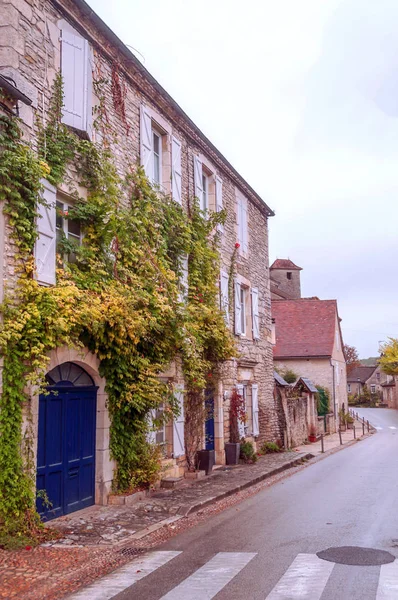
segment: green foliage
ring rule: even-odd
[[[389,375],[398,375],[398,338],[389,338],[389,341],[381,347],[381,356],[378,362],[383,372]]]
[[[240,458],[246,463],[252,464],[253,463],[257,462],[258,457],[254,449],[253,443],[249,441],[245,441],[240,444]]]
[[[295,383],[299,377],[300,376],[291,369],[286,369],[281,372],[281,375],[286,382],[290,384]]]
[[[261,454],[274,453],[278,453],[283,451],[281,447],[276,443],[272,442],[264,442],[262,445],[260,450]]]
[[[213,230],[223,215],[206,220],[195,205],[188,216],[174,200],[154,192],[140,167],[123,180],[119,177],[108,152],[76,137],[61,124],[62,81],[59,76],[55,81],[53,98],[46,127],[41,129],[39,157],[21,143],[17,125],[12,120],[3,120],[2,153],[0,159],[0,196],[5,202],[5,210],[14,226],[14,238],[31,276],[33,269],[32,250],[36,236],[35,217],[43,175],[56,185],[65,179],[70,162],[88,191],[88,200],[76,199],[76,204],[64,218],[79,220],[84,236],[82,246],[72,248],[77,260],[73,263],[60,263],[55,287],[42,287],[29,275],[20,278],[12,299],[3,305],[3,322],[0,332],[0,352],[4,359],[3,392],[0,401],[0,531],[35,536],[41,527],[34,509],[34,467],[31,463],[31,451],[21,452],[23,405],[29,415],[29,400],[24,391],[27,385],[43,386],[50,350],[63,345],[88,347],[100,359],[100,373],[106,380],[109,413],[111,418],[110,451],[117,464],[113,485],[116,492],[152,485],[160,470],[160,452],[147,443],[148,413],[162,403],[169,418],[177,412],[172,390],[158,378],[171,361],[180,356],[187,385],[186,414],[191,416],[192,433],[200,426],[204,390],[210,380],[216,380],[218,363],[234,355],[235,347],[217,302],[219,263],[218,240]],[[183,298],[180,280],[184,257],[189,257],[189,287],[187,297]]]
[[[329,413],[330,407],[330,394],[329,390],[325,387],[320,386],[316,386],[318,391],[317,398],[317,410],[319,416],[323,416]]]

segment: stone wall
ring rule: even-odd
[[[301,271],[297,269],[291,270],[283,269],[279,269],[271,268],[270,273],[272,278],[275,282],[278,288],[282,292],[286,292],[289,299],[297,299],[301,298],[301,282],[300,275]],[[281,298],[276,294],[274,294],[275,298],[272,299],[275,299]],[[290,274],[290,279],[288,278],[288,274]]]
[[[287,403],[289,419],[291,442],[291,447],[302,445],[308,438],[310,423],[308,416],[311,409],[309,405],[312,399],[307,396],[297,397],[287,398]]]

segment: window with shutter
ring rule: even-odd
[[[195,195],[199,202],[199,206],[202,211],[203,209],[203,176],[202,163],[198,157],[194,155],[194,175]]]
[[[48,182],[44,180],[42,183],[44,187],[43,193],[43,197],[46,203],[46,206],[40,203],[38,205],[38,214],[37,225],[38,237],[35,243],[34,253],[36,270],[35,277],[40,284],[53,285],[56,283],[56,188]]]
[[[174,418],[173,425],[173,453],[174,459],[185,454],[184,431],[184,393],[182,385],[175,385],[175,390],[174,394],[180,411],[179,416]]]
[[[70,25],[62,27],[61,38],[61,70],[64,86],[64,104],[63,109],[62,122],[78,130],[86,132],[91,138],[92,130],[92,68],[91,51],[88,42],[77,33]]]
[[[188,280],[188,256],[184,255],[181,260],[180,266],[181,274],[179,283],[180,291],[180,297],[179,299],[181,303],[187,300],[189,287]]]
[[[252,421],[253,419],[252,428],[253,436],[259,436],[259,418],[258,395],[258,384],[252,384]]]
[[[223,209],[222,187],[222,181],[220,177],[216,175],[215,181],[215,185],[216,205],[216,212],[221,212]],[[224,228],[222,224],[217,225],[217,230],[222,233],[224,230]]]
[[[258,288],[252,288],[251,294],[252,300],[252,319],[253,339],[259,339],[260,337],[259,314]]]
[[[242,384],[237,384],[236,388],[239,395],[243,397],[245,409],[245,413],[246,411],[246,388],[247,387]],[[238,419],[238,429],[240,438],[245,437],[245,421],[240,419]]]
[[[174,137],[172,139],[172,198],[182,206],[182,178],[181,155],[181,142]]]
[[[220,277],[220,307],[224,312],[226,322],[229,326],[229,277],[227,272],[221,272]]]
[[[151,116],[147,108],[143,105],[141,105],[140,112],[140,153],[141,163],[147,176],[152,184],[153,179],[153,145],[152,122]]]
[[[235,291],[234,295],[235,299],[235,335],[242,335],[241,320],[241,284],[236,279],[234,285]]]

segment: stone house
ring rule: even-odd
[[[270,279],[271,299],[294,299],[301,298],[301,287],[300,272],[302,268],[297,266],[289,259],[276,259],[270,267]]]
[[[236,385],[245,398],[247,413],[245,436],[255,441],[276,440],[281,436],[277,402],[274,397],[270,287],[268,271],[268,219],[274,213],[129,50],[83,0],[45,0],[40,4],[25,0],[9,0],[1,5],[0,68],[0,87],[7,92],[8,101],[0,106],[3,111],[18,109],[26,141],[35,149],[37,140],[37,119],[46,119],[52,83],[60,69],[64,85],[63,121],[81,136],[101,145],[106,139],[121,177],[139,161],[152,184],[186,208],[189,198],[197,197],[204,212],[226,210],[226,220],[221,232],[220,304],[238,347],[238,357],[223,365],[218,387],[210,400],[211,409],[206,426],[206,448],[215,450],[217,463],[224,463],[224,442],[229,440],[229,394]],[[76,426],[66,413],[55,415],[44,396],[33,396],[33,428],[39,487],[47,489],[49,479],[64,480],[64,488],[55,482],[53,500],[57,516],[94,503],[107,504],[115,465],[110,456],[109,441],[110,421],[107,408],[106,382],[99,372],[99,359],[87,349],[61,347],[53,351],[49,357],[47,380],[60,388],[67,382],[87,413],[92,435],[87,437],[88,474],[80,488],[73,488],[73,503],[66,499],[74,484],[70,480],[62,447],[56,472],[50,470],[51,456],[49,422],[63,444],[66,429],[73,432]],[[55,283],[55,261],[57,229],[81,241],[82,234],[77,224],[58,217],[55,209],[66,212],[74,200],[67,185],[61,184],[58,189],[46,182],[44,194],[48,205],[39,224],[39,238],[35,250],[37,280],[48,287]],[[178,361],[158,376],[173,384],[181,412],[176,420],[154,433],[154,440],[164,447],[164,465],[170,475],[180,475],[184,469],[184,382]],[[4,296],[3,281],[11,294],[16,279],[13,243],[6,215],[0,212],[1,301]],[[117,76],[123,95],[123,111],[116,108],[111,83]],[[107,114],[107,131],[96,126],[95,115],[100,104]],[[231,303],[228,285],[233,255],[236,260]],[[75,465],[76,474],[84,469],[80,458]],[[87,198],[87,190],[79,188],[79,195]],[[100,97],[99,82],[103,83]]]
[[[370,366],[359,365],[353,369],[347,377],[347,388],[348,394],[362,396],[366,386],[370,394],[377,394],[379,401],[391,408],[397,408],[396,392],[395,377],[384,373],[378,365]]]
[[[328,388],[330,401],[330,409],[336,419],[340,409],[347,409],[347,398],[346,365],[343,349],[343,341],[336,301],[300,298],[293,300],[272,300],[272,316],[275,328],[274,363],[279,370],[290,369],[300,376],[310,378],[313,383]]]

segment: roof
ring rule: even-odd
[[[274,348],[274,359],[315,357],[323,358],[332,356],[334,344],[336,327],[336,316],[338,319],[337,300],[297,299],[295,300],[271,300],[271,312],[275,322],[276,342]]]
[[[296,386],[301,383],[306,387],[309,392],[314,393],[318,393],[318,389],[315,386],[310,379],[304,377],[300,377],[298,381],[296,382],[295,386]]]
[[[280,289],[276,282],[272,280],[272,276],[270,279],[270,292],[280,297],[280,299],[289,299],[293,297],[285,291]]]
[[[377,366],[358,366],[353,369],[347,377],[347,382],[356,382],[360,379],[360,383],[365,384],[368,379],[372,376],[374,372],[377,368]]]
[[[381,384],[381,387],[395,387],[395,380],[391,380],[393,381],[386,382]]]
[[[14,80],[13,79],[2,74],[0,74],[0,88],[4,89],[6,92],[14,98],[21,101],[27,105],[32,105],[32,100],[29,98],[22,92],[18,89]]]
[[[274,269],[291,270],[302,270],[302,268],[296,265],[289,259],[276,259],[272,265],[270,266],[270,270]]]
[[[171,109],[175,113],[184,121],[193,134],[199,138],[202,142],[224,165],[228,169],[236,183],[241,187],[243,192],[249,194],[253,202],[258,205],[267,216],[275,216],[274,212],[264,201],[212,143],[202,132],[189,117],[178,104],[140,62],[134,54],[120,39],[89,5],[85,0],[73,0],[73,3],[107,40],[110,44],[119,50],[129,64],[130,71],[136,71],[144,78],[167,104]],[[85,30],[84,22],[78,20],[70,13],[64,0],[50,0],[69,20],[72,19],[76,28],[82,32],[86,38],[88,34]],[[151,97],[151,101],[156,104],[156,98]],[[193,139],[196,143],[199,140]],[[95,43],[97,40],[91,40]],[[147,91],[143,92],[148,95]]]
[[[275,371],[274,372],[274,378],[276,382],[280,385],[285,387],[290,385]]]

